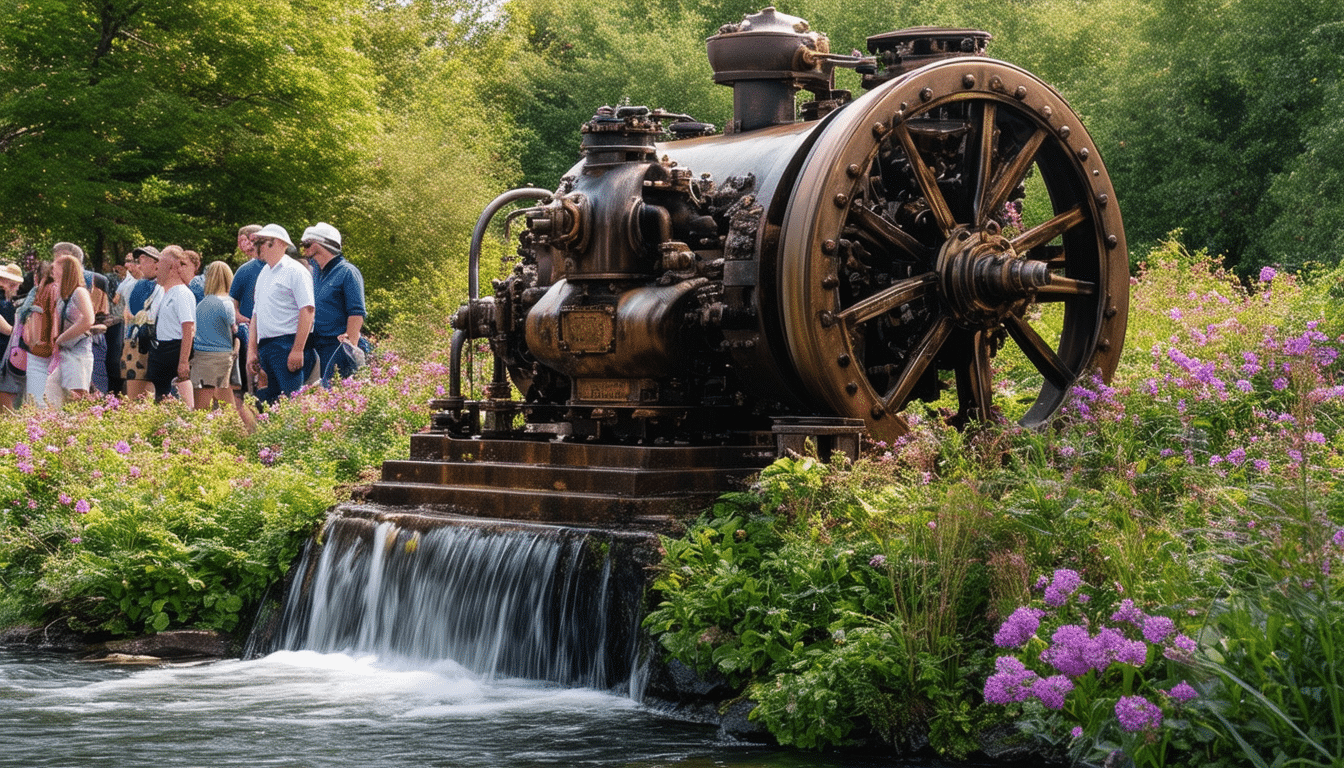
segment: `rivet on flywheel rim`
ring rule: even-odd
[[[1098,349],[1101,351],[1107,351],[1110,349],[1111,345],[1109,338],[1103,338],[1098,344]]]
[[[922,100],[927,102],[933,98],[933,90],[929,87],[925,87],[920,91],[919,95]]]
[[[990,89],[999,92],[1003,92],[1005,89],[1003,82],[999,76],[996,75],[991,77],[989,84]]]
[[[844,193],[837,193],[833,199],[835,206],[841,208],[845,207],[849,201],[848,195]]]
[[[1040,109],[1040,114],[1044,117],[1048,119],[1052,116],[1053,112],[1052,108],[1048,105],[1043,105]]]
[[[852,381],[845,384],[845,389],[846,393],[852,396],[858,392],[859,388],[858,384]]]
[[[1090,151],[1087,147],[1083,147],[1078,150],[1077,156],[1082,160],[1086,160],[1090,155]]]
[[[1113,234],[1106,236],[1106,243],[1108,247],[1113,248],[1118,245],[1118,237]]]
[[[1097,201],[1100,206],[1105,206],[1109,203],[1109,198],[1107,194],[1103,193],[1097,195]]]
[[[846,169],[846,174],[852,178],[857,178],[860,174],[862,170],[858,164],[849,164]]]
[[[962,81],[963,87],[968,88],[966,89],[974,88],[976,84],[976,78],[974,74],[968,73],[963,76]]]
[[[870,414],[873,419],[879,419],[881,418],[886,414],[883,408],[879,403],[870,409]]]
[[[827,239],[822,244],[822,251],[827,254],[832,254],[836,251],[837,243],[834,239]]]
[[[885,124],[878,122],[880,123],[874,123],[871,129],[874,136],[880,138],[884,136],[889,131]]]
[[[1024,86],[1018,86],[1014,92],[1014,98],[1020,101],[1025,99],[1028,94],[1028,89]]]
[[[1105,318],[1109,319],[1115,317],[1118,313],[1118,308],[1114,306],[1109,306],[1104,313]]]
[[[819,324],[824,328],[829,328],[835,325],[835,317],[832,312],[823,310],[818,315]]]
[[[1058,134],[1061,139],[1066,139],[1070,136],[1071,131],[1070,127],[1066,125],[1059,127]]]
[[[851,357],[847,354],[842,354],[837,357],[837,363],[842,367],[848,367],[851,362]]]

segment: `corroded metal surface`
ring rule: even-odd
[[[1075,380],[1096,373],[1108,379],[1118,363],[1128,311],[1128,260],[1120,212],[1101,157],[1078,117],[1053,88],[1019,67],[985,57],[987,32],[919,27],[868,38],[869,56],[833,54],[830,40],[802,20],[768,9],[725,27],[707,42],[716,81],[735,88],[735,118],[722,134],[688,116],[640,106],[601,107],[581,130],[583,156],[550,193],[535,189],[508,191],[485,210],[472,245],[472,286],[484,231],[504,206],[526,200],[515,268],[487,296],[471,298],[456,314],[451,392],[436,404],[433,440],[420,438],[411,461],[389,463],[376,491],[386,503],[453,504],[541,520],[632,519],[685,506],[677,497],[705,500],[758,469],[778,451],[813,444],[850,452],[860,428],[877,440],[892,440],[907,431],[903,412],[914,401],[937,401],[951,388],[950,423],[997,419],[1012,409],[1026,426],[1043,425],[1058,411]],[[463,391],[461,353],[471,339],[488,340],[495,372],[476,400]],[[1026,360],[1034,375],[1005,388],[995,381],[994,356],[1007,352]],[[834,69],[856,68],[866,92],[856,97],[834,87]]]

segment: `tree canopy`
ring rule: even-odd
[[[459,285],[467,242],[478,211],[499,192],[525,182],[551,188],[578,157],[579,126],[602,104],[649,104],[721,125],[730,117],[731,91],[712,83],[704,39],[763,5],[742,0],[561,3],[555,0],[54,0],[19,0],[0,10],[0,221],[11,251],[64,239],[81,242],[98,260],[138,242],[181,242],[215,258],[231,253],[232,232],[241,224],[277,221],[295,230],[324,219],[347,233],[347,252],[374,285],[392,286],[402,275]],[[1340,119],[1344,0],[1018,0],[900,0],[875,8],[830,0],[800,0],[779,10],[806,18],[839,49],[862,48],[867,35],[919,24],[979,27],[994,34],[989,55],[1019,64],[1056,86],[1084,117],[1112,173],[1135,253],[1179,230],[1186,246],[1222,253],[1241,269],[1337,261],[1344,221],[1344,135]],[[857,90],[857,81],[846,71],[839,86]]]

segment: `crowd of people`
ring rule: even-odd
[[[362,274],[342,254],[342,235],[334,226],[321,222],[306,228],[296,247],[283,225],[246,225],[238,231],[237,245],[244,261],[235,273],[225,260],[212,261],[202,271],[200,254],[177,245],[136,247],[106,275],[87,269],[85,252],[75,243],[59,242],[52,247],[51,259],[38,261],[26,274],[17,264],[0,263],[0,343],[5,351],[0,370],[0,407],[58,407],[68,399],[106,392],[133,398],[179,398],[191,408],[235,408],[249,430],[255,425],[255,409],[316,382],[329,387],[334,378],[351,376],[363,363],[369,345],[362,332],[366,313]]]

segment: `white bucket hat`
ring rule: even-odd
[[[294,245],[289,236],[287,231],[283,226],[273,223],[266,225],[253,234],[253,238],[273,238],[283,242],[289,247],[293,249]]]

